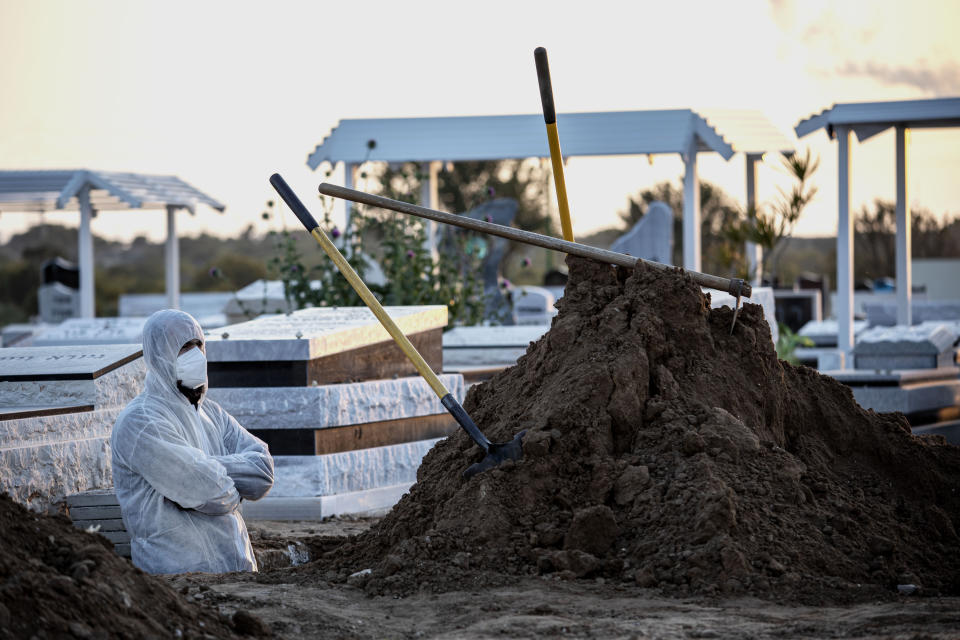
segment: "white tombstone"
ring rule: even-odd
[[[43,510],[66,495],[112,486],[109,439],[115,420],[126,404],[142,391],[145,372],[140,345],[118,345],[9,348],[0,351],[0,492],[8,492],[16,500],[36,510]]]
[[[224,307],[234,298],[233,292],[189,292],[180,294],[180,309],[194,317],[204,329],[221,327],[227,324],[227,318],[223,311]],[[120,294],[118,301],[118,316],[123,317],[147,317],[157,311],[168,308],[168,298],[166,294],[160,293],[153,294]]]
[[[80,316],[80,300],[79,291],[58,282],[52,282],[38,286],[38,301],[39,313],[41,321],[47,323],[59,323],[70,318],[74,318]]]
[[[142,342],[142,330],[147,318],[73,318],[65,321],[58,325],[37,333],[32,340],[33,346],[104,345],[111,344],[130,344]]]
[[[549,325],[552,319],[558,312],[554,307],[555,300],[553,295],[550,291],[543,287],[528,285],[520,285],[513,288],[512,295],[513,310],[517,325]]]
[[[646,214],[634,225],[632,229],[618,239],[611,245],[610,250],[620,253],[624,253],[635,257],[664,264],[672,264],[673,236],[673,213],[668,205],[660,201],[651,203]]]

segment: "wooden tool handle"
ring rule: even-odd
[[[319,187],[319,193],[371,206],[383,208],[512,240],[623,267],[633,268],[639,263],[661,270],[673,270],[673,266],[637,258],[632,256],[559,239],[523,230],[477,220],[464,216],[447,213],[323,182]],[[739,279],[730,279],[693,271],[685,271],[694,281],[705,287],[747,297],[752,296],[751,284]]]

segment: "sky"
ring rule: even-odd
[[[202,207],[177,219],[181,234],[235,235],[252,223],[258,231],[297,223],[289,213],[265,223],[260,216],[266,201],[275,198],[267,178],[278,170],[309,204],[324,176],[307,168],[306,157],[342,118],[539,113],[541,108],[532,51],[546,46],[558,112],[683,108],[759,109],[792,140],[797,122],[836,103],[960,96],[960,0],[844,0],[749,0],[725,2],[534,2],[490,0],[472,3],[437,1],[293,2],[0,0],[0,169],[82,168],[176,175],[227,205],[224,215]],[[617,224],[630,195],[661,180],[679,180],[684,168],[678,155],[647,157],[570,158],[565,173],[574,231],[579,235]],[[911,202],[940,214],[960,214],[960,130],[917,130],[911,135],[909,187]],[[852,146],[851,205],[856,208],[877,198],[894,199],[894,138],[891,131]],[[797,235],[833,235],[836,230],[836,146],[822,130],[797,141],[797,149],[809,148],[822,159],[814,181],[820,192],[797,227]],[[141,234],[158,241],[166,236],[165,217],[158,211],[101,212],[93,222],[94,234],[127,241]],[[745,196],[744,159],[700,154],[697,166],[701,179],[717,183],[742,203]],[[0,242],[42,220],[77,226],[76,212],[32,213],[0,212]],[[789,184],[776,155],[767,154],[758,172],[758,198],[768,203]]]

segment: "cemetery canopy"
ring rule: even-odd
[[[175,212],[179,209],[186,209],[194,214],[198,204],[203,204],[221,212],[225,209],[224,205],[175,176],[165,176],[85,170],[33,170],[29,171],[0,171],[0,212],[42,212],[56,210],[78,210],[81,216],[78,245],[78,256],[80,275],[81,317],[94,317],[93,246],[89,222],[99,210],[166,209],[168,226],[166,250],[166,281],[169,307],[179,307],[179,255],[176,231]]]
[[[909,130],[921,128],[943,128],[960,126],[960,98],[944,98],[940,99],[837,104],[798,123],[794,129],[798,137],[803,137],[820,129],[825,129],[830,138],[838,140],[837,307],[835,311],[838,322],[838,349],[849,359],[854,343],[853,320],[853,237],[854,221],[850,214],[849,197],[850,133],[854,133],[860,142],[891,128],[895,129],[896,196],[896,257],[897,323],[903,325],[912,325],[911,300],[912,279],[911,275],[910,222],[909,198],[907,189]]]
[[[792,153],[794,145],[759,112],[747,110],[694,111],[690,109],[656,110],[557,114],[557,123],[564,157],[679,153],[686,164],[683,192],[694,196],[684,198],[684,266],[689,269],[700,270],[699,233],[699,196],[695,154],[701,152],[716,152],[728,161],[737,151],[745,154],[748,166],[748,194],[755,193],[754,170],[756,160],[766,152]],[[450,117],[363,119],[343,119],[308,157],[307,164],[314,170],[323,162],[346,164],[346,186],[352,187],[352,172],[355,165],[368,161],[425,163],[430,169],[422,200],[424,205],[436,208],[435,190],[436,172],[442,162],[550,157],[542,114]]]

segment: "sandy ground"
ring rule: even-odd
[[[807,607],[783,606],[750,599],[719,601],[700,599],[671,599],[658,596],[653,590],[607,584],[601,580],[564,582],[545,578],[526,578],[511,586],[477,591],[465,590],[436,595],[423,593],[403,598],[367,596],[360,588],[324,583],[311,586],[284,583],[282,569],[269,571],[276,584],[264,584],[245,574],[210,575],[192,574],[167,578],[176,589],[229,615],[242,608],[260,617],[277,637],[288,638],[663,638],[960,638],[960,598],[931,598],[903,597],[898,601],[838,607]],[[249,522],[253,537],[266,546],[281,547],[305,537],[316,535],[344,536],[358,533],[370,525],[373,520],[333,520],[325,522]]]

